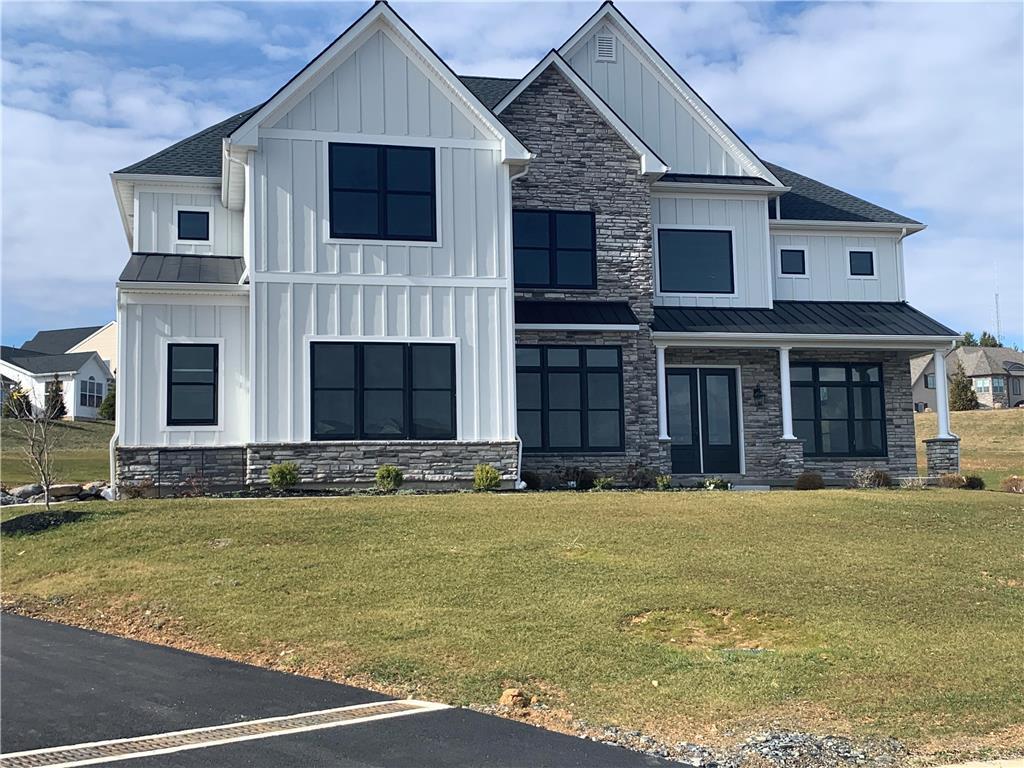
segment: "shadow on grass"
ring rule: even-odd
[[[124,513],[119,510],[100,510],[81,508],[77,508],[30,512],[11,518],[0,523],[0,533],[4,536],[18,536],[35,534],[67,524],[116,516]]]

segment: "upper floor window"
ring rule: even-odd
[[[209,241],[210,237],[209,222],[210,215],[208,211],[186,210],[177,210],[177,236],[179,240]]]
[[[781,275],[801,276],[806,274],[805,253],[804,249],[780,249],[780,271]]]
[[[730,230],[699,229],[695,230],[662,228],[658,232],[658,275],[660,292],[667,293],[732,294],[735,290],[732,234]]]
[[[167,425],[178,426],[217,425],[218,411],[218,344],[173,343],[168,345],[167,400]]]
[[[925,376],[925,389],[935,389],[935,373],[926,373]]]
[[[435,152],[433,148],[331,143],[329,147],[329,200],[330,234],[332,238],[427,241],[436,241],[436,199]]]
[[[516,288],[596,289],[595,219],[593,212],[521,210],[514,210],[513,215],[514,274]]]
[[[455,346],[450,344],[428,343],[424,344],[315,342],[310,345],[311,359],[311,436],[313,440],[376,439],[454,439],[456,435],[456,395]]]
[[[849,273],[851,277],[871,277],[875,275],[874,258],[874,252],[869,250],[849,250]]]
[[[84,380],[80,382],[81,386],[80,403],[82,407],[98,408],[103,399],[104,385],[102,382],[97,382],[94,377],[89,376],[88,380]]]

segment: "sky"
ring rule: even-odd
[[[904,242],[908,301],[956,330],[995,331],[995,293],[999,294],[1004,344],[1024,346],[1024,6],[1020,3],[646,3],[622,1],[617,5],[702,96],[761,156],[929,224]],[[368,3],[171,3],[37,2],[0,2],[2,77],[0,332],[4,344],[20,344],[40,329],[105,323],[114,317],[114,283],[129,254],[108,174],[221,119],[265,100],[367,8]],[[391,3],[431,46],[460,74],[522,77],[545,53],[568,38],[599,4],[586,3]]]

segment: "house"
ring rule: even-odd
[[[117,321],[111,321],[104,325],[40,331],[30,340],[22,345],[21,349],[50,354],[57,354],[96,351],[112,372],[116,373],[117,351]]]
[[[35,407],[42,407],[46,401],[46,388],[56,379],[61,382],[67,420],[89,420],[98,418],[98,409],[106,393],[109,381],[113,380],[113,374],[99,354],[93,351],[50,353],[38,350],[46,347],[46,337],[40,338],[42,332],[32,339],[38,349],[21,348],[5,346],[0,347],[0,373],[6,393],[19,386],[28,394]]]
[[[962,366],[966,375],[970,378],[981,408],[1016,407],[1024,403],[1024,353],[1005,347],[972,347],[962,346],[945,353],[945,370],[950,378],[955,372],[958,365]],[[917,356],[911,360],[911,373],[914,407],[916,411],[935,411],[937,406],[936,385],[933,354]]]
[[[958,334],[906,304],[902,241],[925,225],[760,158],[611,3],[604,3],[584,25],[520,79],[457,75],[385,2],[376,3],[269,99],[111,175],[131,255],[118,283],[118,482],[173,486],[199,474],[209,488],[266,483],[268,466],[291,460],[306,484],[366,482],[383,463],[398,464],[413,481],[465,481],[479,462],[493,464],[510,483],[523,472],[579,467],[623,477],[640,467],[672,473],[680,481],[716,474],[743,483],[790,483],[802,470],[816,470],[838,483],[863,466],[916,475],[910,356],[949,348]],[[958,465],[958,441],[948,430],[942,377],[939,436],[928,444],[929,472],[954,471]]]

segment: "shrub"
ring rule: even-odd
[[[499,470],[488,464],[481,463],[475,466],[474,471],[474,491],[493,491],[499,489],[501,485],[501,476]]]
[[[599,476],[594,478],[593,487],[589,490],[596,491],[601,491],[610,490],[614,484],[614,477],[610,476]]]
[[[633,487],[639,489],[647,489],[656,487],[658,474],[654,469],[640,465],[632,464],[627,467],[627,482]]]
[[[655,485],[657,490],[662,491],[670,490],[672,483],[672,478],[670,474],[660,474],[655,477]]]
[[[972,475],[966,475],[964,478],[964,483],[963,488],[966,490],[985,490],[985,482],[980,476]]]
[[[1016,493],[1024,493],[1024,477],[1013,475],[1002,480],[1001,485],[1001,490],[1005,492]]]
[[[128,498],[133,499],[148,498],[155,495],[155,484],[151,478],[145,478],[137,482],[124,484],[119,486],[118,490]]]
[[[950,379],[948,396],[949,408],[953,411],[963,411],[974,410],[978,408],[978,399],[971,381],[966,375],[962,364],[958,363],[955,371]]]
[[[956,473],[948,473],[939,477],[938,482],[938,486],[945,488],[959,489],[964,487],[966,480],[963,475]]]
[[[26,391],[20,384],[16,384],[8,393],[3,403],[2,418],[20,419],[30,417],[32,408],[31,399]]]
[[[542,478],[540,473],[533,471],[527,470],[520,473],[520,478],[528,490],[540,490],[542,487]]]
[[[707,478],[703,484],[704,490],[729,490],[730,485],[727,481],[720,477],[715,477]]]
[[[378,468],[375,477],[375,486],[378,491],[382,493],[392,493],[398,490],[403,483],[404,479],[403,473],[397,466],[386,464]]]
[[[270,466],[268,470],[268,477],[270,484],[275,490],[282,491],[294,487],[299,481],[299,467],[293,462],[286,462]]]
[[[852,478],[852,486],[856,488],[891,488],[893,484],[892,478],[886,471],[872,468],[863,468],[855,471]]]
[[[100,419],[111,421],[115,420],[116,410],[116,385],[112,382],[107,389],[107,391],[98,409],[97,414]]]
[[[574,467],[570,467],[562,470],[561,475],[561,480],[566,483],[569,488],[579,490],[588,490],[593,487],[596,474],[590,470],[584,468]]]
[[[915,477],[909,477],[903,478],[900,482],[900,488],[904,490],[924,490],[927,486],[927,479],[922,477]]]
[[[54,420],[63,419],[67,414],[66,406],[63,395],[63,383],[55,373],[52,380],[47,383],[45,390],[45,399],[44,406],[49,418]]]
[[[819,490],[825,488],[824,478],[819,472],[813,471],[803,471],[797,478],[795,482],[795,490]]]

